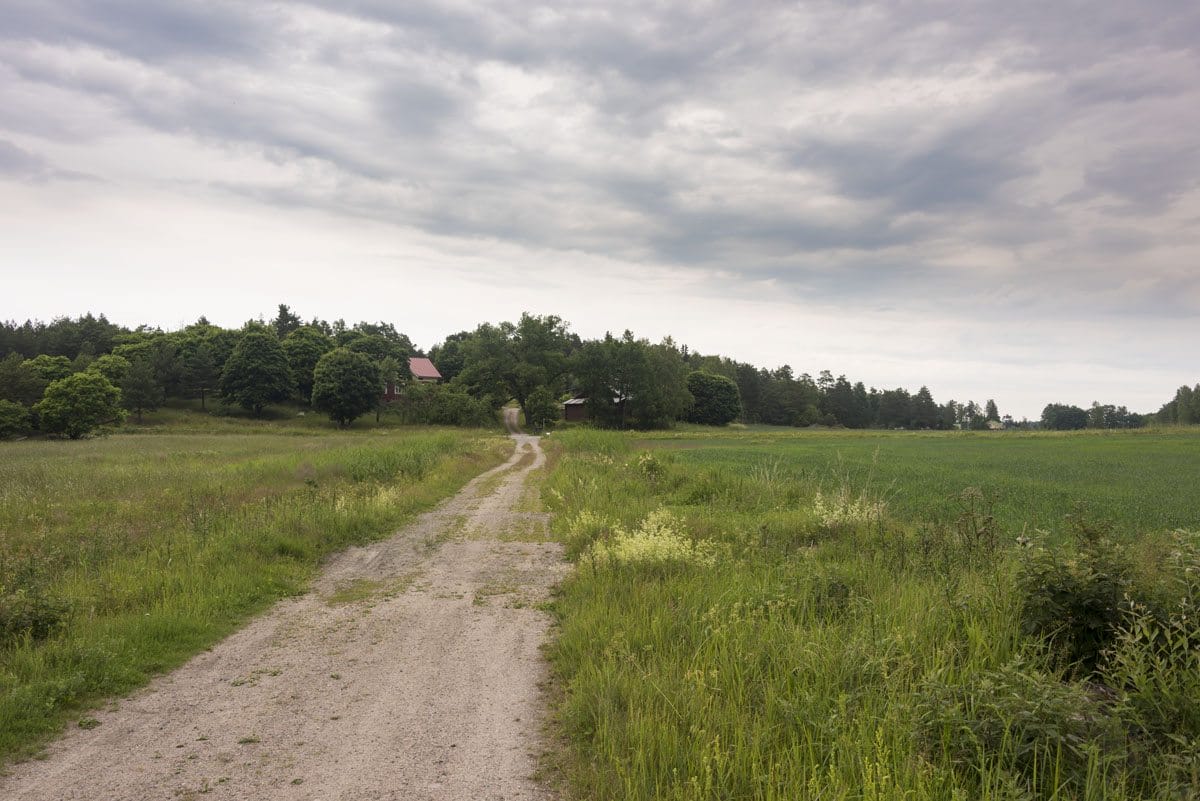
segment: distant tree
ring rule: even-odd
[[[375,418],[377,423],[380,422],[382,412],[388,405],[385,395],[390,387],[395,388],[398,392],[412,376],[406,365],[402,366],[400,362],[394,358],[389,356],[379,362],[380,385],[375,408],[376,414]]]
[[[476,397],[490,398],[499,405],[509,398],[515,399],[524,412],[530,393],[543,385],[556,393],[563,388],[572,344],[567,325],[561,318],[552,315],[536,316],[524,313],[517,324],[505,322],[498,325],[482,324],[463,343],[463,370],[456,380]]]
[[[243,334],[226,363],[219,382],[221,395],[225,402],[237,404],[259,416],[266,405],[287,400],[293,393],[295,386],[286,355],[279,341],[272,333],[252,329]]]
[[[4,439],[25,434],[30,430],[30,418],[29,411],[21,404],[8,400],[0,399],[0,439]]]
[[[717,375],[704,371],[695,371],[688,375],[686,385],[694,400],[686,418],[691,422],[707,425],[722,426],[735,420],[741,412],[741,403],[737,383],[724,375]]]
[[[279,303],[277,316],[272,322],[272,326],[278,339],[282,340],[302,325],[302,321],[300,317],[292,312],[288,305]]]
[[[922,386],[912,398],[912,407],[913,427],[919,429],[935,429],[939,427],[940,418],[938,407],[933,399],[930,391],[926,386]]]
[[[98,372],[115,385],[120,385],[130,368],[130,362],[124,357],[112,353],[102,355],[89,365],[88,370]]]
[[[1043,428],[1054,430],[1076,430],[1085,428],[1088,423],[1088,412],[1078,406],[1058,404],[1047,404],[1042,413],[1041,420]]]
[[[205,341],[200,341],[183,359],[183,382],[189,391],[195,393],[200,396],[202,410],[206,410],[206,397],[208,392],[218,388],[220,377],[220,372],[217,367],[210,346]]]
[[[36,369],[18,353],[11,353],[0,361],[0,399],[20,404],[27,407],[32,405],[40,399],[48,383]]]
[[[315,367],[320,358],[334,348],[333,340],[318,329],[311,326],[303,326],[294,330],[283,339],[282,345],[285,352],[300,394],[306,402],[310,402]]]
[[[985,419],[988,421],[1000,422],[1001,418],[997,406],[994,400],[990,399],[986,402],[985,411]]]
[[[879,425],[885,428],[907,428],[911,425],[913,416],[912,400],[906,389],[899,388],[885,391],[880,394],[878,416]]]
[[[377,363],[389,357],[405,363],[412,354],[412,349],[400,341],[390,339],[380,334],[367,334],[356,332],[343,346],[348,347],[351,351],[365,354],[373,361]]]
[[[312,406],[328,413],[329,417],[341,427],[346,427],[355,419],[375,407],[378,401],[381,383],[379,366],[365,355],[345,348],[337,348],[321,357],[315,368],[312,395]]]
[[[594,420],[600,424],[614,427],[665,428],[685,415],[693,399],[687,388],[687,367],[681,351],[669,338],[654,346],[644,339],[636,339],[629,330],[620,339],[607,334],[604,340],[585,342],[573,359],[573,372],[579,389],[589,398],[589,409]]]
[[[125,413],[120,404],[121,392],[102,375],[97,372],[86,371],[74,374],[49,384],[42,399],[34,408],[38,416],[40,428],[48,433],[64,435],[72,439],[77,439],[93,431],[105,423],[124,420]]]
[[[184,372],[183,361],[180,355],[180,344],[190,338],[188,334],[155,332],[136,341],[119,346],[113,351],[133,363],[140,360],[150,364],[160,391],[160,405],[166,401],[168,395],[177,396],[182,393]]]
[[[463,342],[471,337],[471,333],[464,331],[447,336],[444,342],[430,349],[429,357],[434,364],[445,381],[449,382],[456,378],[462,371],[465,357]]]
[[[123,407],[134,413],[138,424],[142,423],[144,412],[156,410],[161,402],[162,390],[156,379],[153,366],[146,360],[137,360],[132,363],[120,386]]]
[[[959,424],[959,408],[957,403],[952,399],[940,407],[940,411],[939,428],[947,430],[956,428]]]
[[[1200,421],[1200,383],[1193,387],[1184,385],[1179,388],[1172,400],[1163,405],[1155,417],[1160,424],[1169,424],[1188,425]]]
[[[85,370],[95,361],[96,357],[93,344],[89,341],[84,341],[79,347],[78,353],[72,362],[72,372],[79,372]]]
[[[41,354],[23,363],[44,381],[48,383],[62,379],[72,374],[73,370],[71,360],[64,356],[53,356],[45,354]]]
[[[561,404],[553,392],[547,387],[542,386],[534,389],[528,396],[525,412],[525,423],[534,430],[545,430],[551,427],[560,418]]]

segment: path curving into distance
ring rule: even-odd
[[[507,463],[479,475],[456,495],[386,540],[334,556],[308,595],[284,602],[178,670],[94,716],[101,724],[90,731],[74,728],[47,749],[47,759],[15,764],[0,782],[0,798],[11,801],[235,799],[323,801],[549,799],[550,791],[534,781],[544,705],[539,688],[547,673],[539,651],[551,621],[537,606],[566,571],[559,545],[547,542],[547,521],[526,478],[546,462],[537,438],[520,433],[516,410],[504,410],[515,451]]]

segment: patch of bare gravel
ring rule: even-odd
[[[87,799],[342,799],[547,799],[551,793],[531,778],[537,766],[543,701],[539,688],[547,673],[539,651],[550,621],[537,607],[566,569],[558,545],[534,539],[545,527],[545,515],[517,511],[527,476],[545,463],[537,438],[514,433],[515,452],[507,463],[474,479],[457,495],[384,542],[344,552],[331,561],[309,595],[283,602],[222,643],[109,710],[94,713],[100,725],[90,730],[74,729],[48,749],[47,759],[17,764],[0,783],[0,797],[8,801]]]

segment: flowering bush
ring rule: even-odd
[[[886,505],[882,500],[868,497],[866,492],[854,497],[849,488],[843,485],[837,492],[828,494],[818,491],[814,499],[812,509],[814,514],[825,528],[839,528],[869,524],[882,518]]]
[[[663,566],[686,565],[711,566],[716,561],[716,549],[714,544],[708,541],[694,542],[682,532],[679,521],[669,511],[660,509],[649,514],[634,531],[626,531],[618,527],[613,529],[612,539],[593,542],[587,553],[594,566],[618,564]]]

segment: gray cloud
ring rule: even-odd
[[[1200,312],[1188,278],[1175,276],[1160,251],[1196,254],[1195,230],[1180,221],[1200,215],[1200,155],[1192,133],[1200,126],[1200,9],[1169,0],[1140,3],[934,3],[692,3],[582,2],[553,7],[508,0],[470,4],[318,0],[284,5],[132,0],[14,0],[0,36],[0,93],[51,90],[88,106],[67,125],[61,103],[19,121],[0,113],[0,129],[79,141],[99,118],[107,130],[140,130],[260,162],[260,169],[205,178],[168,172],[154,179],[246,197],[273,208],[305,208],[391,223],[448,239],[490,239],[539,250],[576,252],[775,282],[780,290],[841,303],[857,298],[900,307],[955,305],[986,287],[990,301],[1001,307],[1145,312],[1165,300],[1155,281],[1188,285],[1169,302],[1181,314]],[[30,153],[0,151],[0,169],[28,180],[53,174]],[[1132,264],[1147,280],[1140,286],[1125,284]]]
[[[55,180],[77,181],[82,180],[95,180],[92,176],[77,172],[56,167],[41,155],[25,150],[0,138],[0,180],[4,178],[36,182],[45,182]]]

